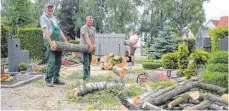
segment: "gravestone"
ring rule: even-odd
[[[28,63],[29,61],[29,51],[27,50],[22,50],[21,52],[20,47],[20,41],[21,40],[17,39],[8,38],[8,61],[9,59],[8,68],[9,68],[8,72],[18,72],[18,67],[21,62],[23,62]]]

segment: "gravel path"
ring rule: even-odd
[[[66,96],[67,92],[71,90],[72,88],[71,84],[77,79],[73,78],[78,74],[82,74],[82,65],[78,65],[80,66],[70,67],[62,67],[61,75],[61,79],[67,84],[65,85],[58,85],[54,87],[46,87],[43,80],[36,81],[29,84],[27,84],[23,86],[15,88],[1,88],[1,110],[81,110],[81,106],[78,105],[73,102],[69,102],[66,100]],[[92,66],[92,76],[94,76],[103,74],[112,73],[109,71],[103,71],[99,69],[99,66]]]

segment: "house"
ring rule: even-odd
[[[197,50],[199,48],[204,48],[206,52],[207,51],[209,52],[211,49],[211,45],[210,41],[211,39],[208,33],[208,29],[221,28],[228,27],[228,16],[223,16],[219,19],[221,20],[209,20],[204,26],[199,28],[198,35],[196,38],[196,46]],[[227,37],[223,38],[220,42],[219,47],[220,45],[220,49],[224,50],[228,50],[228,41],[224,41],[224,40],[228,40],[228,38]]]

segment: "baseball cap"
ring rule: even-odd
[[[46,3],[44,7],[46,8],[49,7],[53,7],[55,6],[51,3]]]

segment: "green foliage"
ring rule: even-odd
[[[77,64],[80,63],[79,59],[76,58],[72,56],[64,56],[63,59],[74,62]]]
[[[198,65],[194,62],[190,64],[189,64],[188,68],[183,70],[184,76],[185,74],[186,79],[190,79],[191,77],[192,76],[196,76],[197,74],[197,68],[200,66]]]
[[[41,67],[40,67],[38,71],[38,72],[42,73],[46,73],[47,66],[45,65]]]
[[[20,72],[21,71],[26,71],[27,69],[27,64],[23,62],[22,61],[19,65]]]
[[[201,78],[203,78],[207,83],[216,85],[226,88],[228,88],[228,73],[226,72],[211,72],[207,70],[205,70],[201,76]]]
[[[148,60],[136,60],[134,61],[138,64],[141,64],[145,62],[155,62],[155,60],[150,60],[146,59]]]
[[[157,82],[149,82],[146,84],[150,86],[148,87],[151,87],[153,89],[157,89],[159,86],[164,87],[168,87],[176,84],[176,82],[164,81],[161,81]]]
[[[185,76],[184,71],[183,73],[184,69],[186,69],[188,66],[188,60],[189,62],[188,57],[188,49],[184,42],[178,46],[178,67],[181,73],[181,76]]]
[[[111,87],[113,88],[108,88],[100,91],[96,91],[92,93],[90,93],[84,96],[76,96],[70,92],[67,93],[67,100],[73,102],[74,102],[81,105],[83,109],[83,110],[87,110],[91,109],[96,110],[116,110],[120,108],[121,104],[115,93],[112,92],[115,90],[120,90],[115,87]],[[90,105],[85,105],[88,104]]]
[[[5,27],[7,26],[1,25],[1,58],[7,58],[8,56],[8,43],[7,45],[8,39],[7,41],[8,37],[8,29]]]
[[[190,59],[193,59],[197,65],[204,64],[206,63],[210,56],[208,52],[205,51],[200,49],[197,49],[190,55]]]
[[[216,29],[209,30],[209,34],[211,38],[211,46],[212,52],[219,50],[219,43],[220,39],[228,36],[228,28],[214,28]]]
[[[163,68],[168,69],[177,69],[178,67],[178,53],[176,52],[172,53],[167,53],[162,55],[161,62]]]
[[[21,49],[22,50],[29,50],[29,55],[31,59],[42,59],[44,55],[44,45],[43,40],[42,33],[41,29],[37,28],[20,28],[19,30],[18,28],[18,33],[17,38],[20,39]]]
[[[189,54],[189,55],[195,51],[195,39],[196,41],[195,37],[191,37],[193,38],[184,38],[186,39],[180,38],[176,38],[178,43],[180,43],[185,42],[188,48]]]
[[[212,63],[207,65],[207,70],[213,72],[228,72],[228,64],[220,63],[214,64],[216,63]]]
[[[175,35],[172,31],[170,27],[165,27],[165,29],[159,33],[158,37],[154,39],[154,45],[153,43],[151,49],[155,52],[153,53],[155,57],[156,58],[161,58],[161,55],[169,52],[174,52],[176,50],[177,44],[176,44],[177,42],[175,36]]]
[[[142,62],[143,68],[150,69],[156,69],[161,67],[161,64],[160,63],[150,62],[144,62],[143,64]]]
[[[209,63],[223,63],[228,64],[228,52],[226,51],[217,51],[212,53],[211,54],[210,58],[208,62]]]
[[[124,88],[124,92],[123,90],[124,94],[126,94],[127,97],[131,97],[138,96],[143,92],[143,88],[141,86],[134,84],[136,85],[131,85],[131,86],[125,89]]]
[[[80,44],[80,41],[78,40],[73,40],[69,42],[75,44]]]

